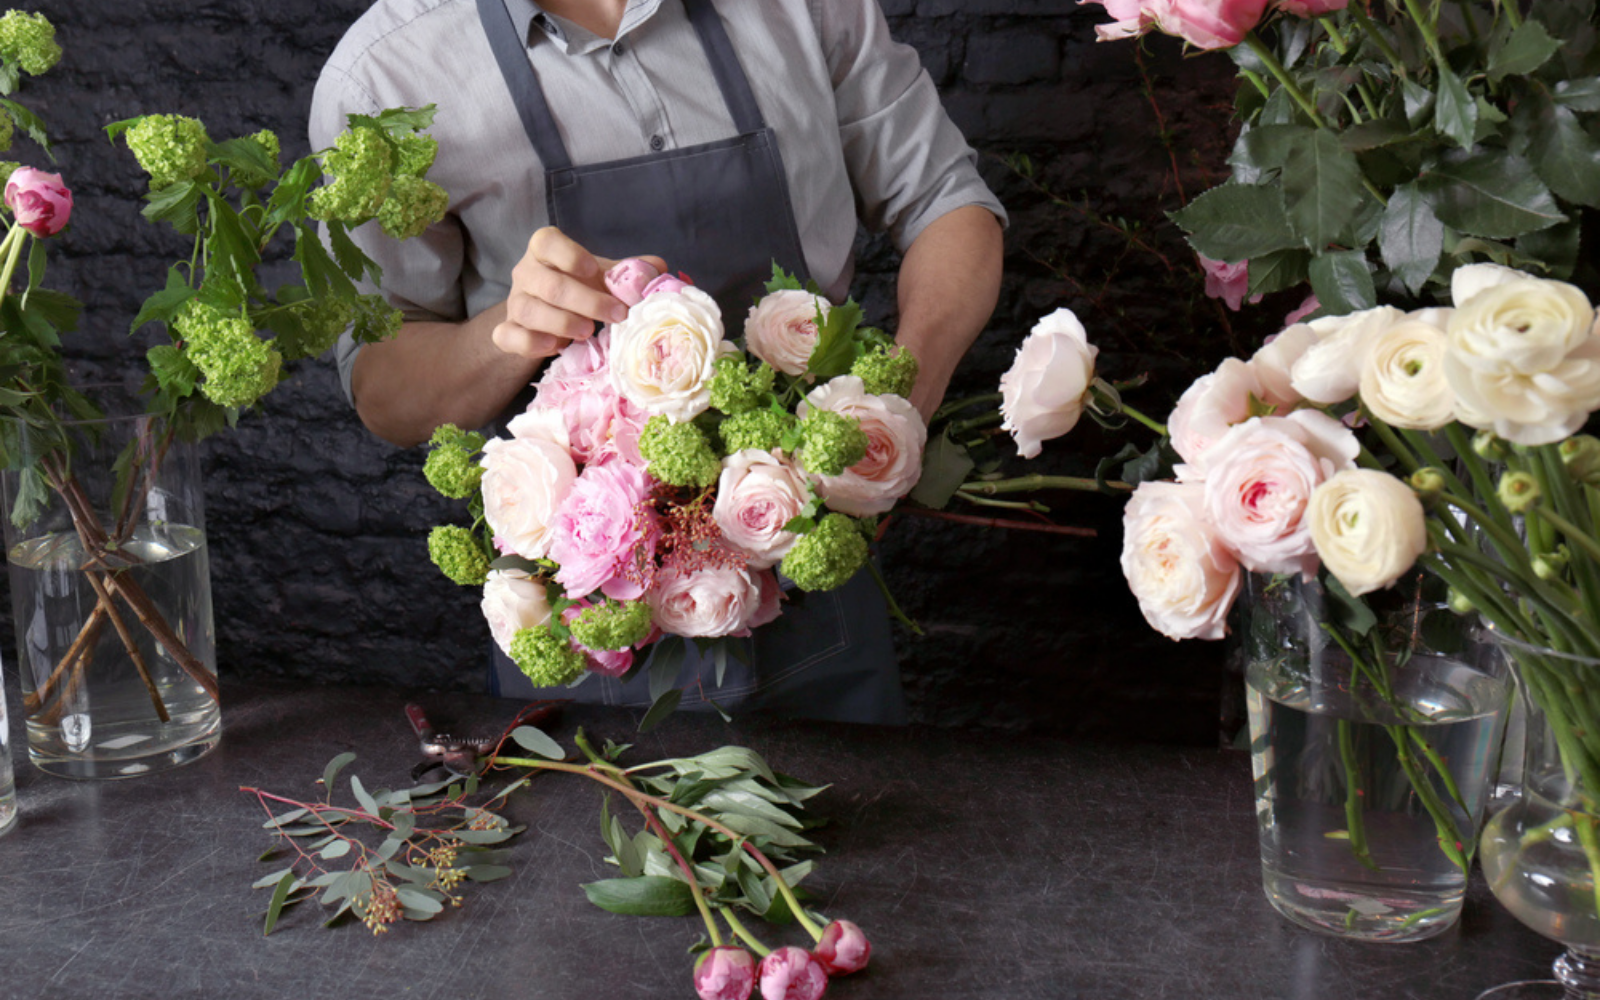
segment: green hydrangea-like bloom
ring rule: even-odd
[[[858,420],[832,411],[812,407],[801,422],[800,464],[808,471],[821,476],[836,476],[858,462],[865,456],[869,441]]]
[[[388,339],[398,333],[404,320],[402,313],[388,304],[380,295],[374,293],[358,297],[356,302],[352,333],[358,343],[372,343]]]
[[[658,480],[669,485],[693,487],[705,487],[715,484],[720,474],[720,459],[701,430],[691,422],[675,423],[662,414],[650,418],[641,434],[639,442],[640,455],[647,460],[647,471]]]
[[[280,351],[287,360],[318,356],[331,348],[339,336],[355,319],[356,307],[350,300],[330,297],[323,299],[307,299],[294,304],[292,310],[299,323],[299,329],[293,333],[281,332],[278,339]]]
[[[874,394],[894,394],[908,399],[915,384],[919,369],[917,360],[909,351],[877,344],[854,362],[849,374],[859,377],[863,380],[865,391]]]
[[[437,155],[438,143],[433,137],[416,133],[408,133],[395,139],[398,149],[393,171],[396,178],[403,177],[422,178],[431,168]]]
[[[783,436],[796,423],[793,415],[768,409],[746,411],[730,417],[723,422],[719,431],[728,454],[749,449],[771,451],[780,447]]]
[[[282,356],[270,343],[257,336],[252,323],[245,316],[226,313],[196,300],[189,301],[174,322],[174,327],[183,340],[185,353],[205,377],[200,388],[207,397],[223,407],[248,407],[276,386],[282,363]]]
[[[0,161],[0,190],[8,182],[10,177],[22,164],[14,161]]]
[[[835,512],[825,515],[814,529],[799,538],[780,563],[780,571],[802,589],[808,591],[824,591],[839,588],[856,573],[868,558],[868,544],[849,516]]]
[[[439,185],[418,177],[402,175],[394,178],[387,196],[380,207],[377,216],[385,233],[396,239],[407,239],[417,236],[442,219],[449,204],[449,194]]]
[[[11,9],[0,20],[0,57],[18,64],[24,72],[36,76],[45,73],[55,65],[62,55],[61,47],[55,42],[55,28],[43,14],[31,14]]]
[[[516,631],[511,644],[510,656],[517,666],[537,686],[546,687],[566,684],[576,679],[586,669],[586,660],[582,653],[573,649],[567,640],[557,637],[546,625]]]
[[[341,133],[335,141],[335,148],[322,156],[324,174],[334,177],[332,181],[313,192],[308,213],[317,219],[338,221],[357,226],[375,217],[387,196],[392,183],[391,172],[393,154],[389,143],[378,129],[368,126],[359,126]]]
[[[0,151],[11,149],[15,133],[15,124],[10,115],[6,113],[0,112]]]
[[[644,601],[608,601],[585,609],[568,624],[572,634],[583,646],[593,650],[620,650],[629,648],[645,638],[649,634],[652,624],[651,610]]]
[[[765,396],[772,391],[776,371],[764,361],[752,369],[739,355],[731,354],[716,358],[714,374],[709,386],[710,405],[726,414],[733,415],[743,413],[761,406]]]
[[[491,561],[470,529],[461,526],[445,525],[433,528],[428,537],[429,557],[447,578],[462,586],[477,586],[485,583]]]
[[[262,130],[248,137],[261,147],[272,167],[270,173],[262,173],[251,170],[233,170],[234,181],[242,187],[254,190],[263,187],[276,179],[281,171],[281,144],[275,133],[270,130]]]
[[[149,176],[152,190],[160,189],[181,181],[196,179],[207,170],[209,139],[202,124],[198,120],[180,115],[159,114],[146,116],[124,132],[123,137],[140,166]]]
[[[473,457],[485,444],[484,436],[475,432],[469,433],[448,424],[436,429],[430,441],[431,449],[424,463],[424,474],[430,484],[444,496],[459,499],[464,499],[476,493],[484,471]]]

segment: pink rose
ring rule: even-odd
[[[819,335],[817,322],[819,314],[825,318],[831,307],[827,301],[807,291],[795,289],[786,289],[767,294],[749,309],[744,329],[747,351],[780,372],[796,377],[804,373]]]
[[[1217,639],[1225,635],[1227,613],[1240,587],[1241,575],[1237,562],[1203,516],[1203,489],[1200,485],[1152,481],[1139,484],[1125,508],[1121,567],[1146,620],[1154,629],[1175,640],[1194,638]]]
[[[652,480],[641,468],[614,460],[587,466],[578,476],[554,515],[554,535],[548,555],[561,565],[554,578],[565,587],[568,598],[581,598],[603,588],[607,595],[620,599],[632,599],[640,595],[639,585],[619,575],[639,548],[653,554],[653,514],[643,509],[643,502],[649,497]]]
[[[499,544],[525,558],[538,559],[548,554],[553,538],[551,527],[556,511],[577,478],[577,470],[566,444],[566,430],[559,413],[532,410],[513,419],[507,427],[513,437],[492,439],[485,445],[480,463],[485,470],[481,484],[486,518]]]
[[[1286,417],[1255,418],[1230,430],[1204,457],[1205,512],[1219,536],[1248,570],[1269,573],[1300,573],[1309,580],[1319,564],[1305,512],[1315,490],[1333,474],[1353,467],[1361,446],[1352,432],[1339,421],[1317,410],[1300,410]]]
[[[544,580],[530,577],[521,571],[509,570],[491,570],[483,587],[480,608],[489,626],[492,638],[499,648],[509,656],[512,639],[518,631],[548,623],[552,613]]]
[[[783,528],[800,513],[810,499],[811,489],[807,475],[792,462],[775,454],[753,450],[745,450],[726,457],[719,480],[713,515],[725,538],[747,555],[749,565],[757,570],[775,566],[799,537]]]
[[[551,360],[537,385],[537,393],[530,408],[559,410],[565,419],[572,456],[580,464],[602,461],[611,456],[618,456],[641,467],[644,462],[638,451],[638,440],[648,415],[617,393],[611,383],[607,360],[611,333],[608,328],[595,337],[572,342]]]
[[[748,1000],[754,990],[756,970],[756,964],[752,955],[744,949],[736,946],[720,946],[711,949],[700,956],[695,965],[693,981],[697,995],[703,1000]]]
[[[17,224],[34,235],[40,237],[54,236],[66,226],[70,218],[73,202],[71,191],[65,186],[60,175],[48,173],[29,167],[18,167],[12,173],[4,188],[4,203],[13,213]]]
[[[1166,0],[1156,8],[1156,20],[1161,32],[1182,38],[1191,45],[1201,49],[1231,48],[1239,43],[1261,21],[1266,8],[1266,0]]]
[[[606,286],[612,295],[628,306],[633,306],[643,299],[645,287],[661,273],[649,262],[638,258],[630,258],[616,263],[606,272],[604,278]]]
[[[842,375],[811,391],[797,410],[802,419],[811,406],[856,418],[869,439],[866,457],[837,476],[818,477],[818,492],[830,509],[858,517],[885,512],[910,491],[920,476],[923,453],[928,431],[915,407],[901,396],[868,394],[860,377]]]
[[[1350,0],[1276,0],[1274,6],[1283,12],[1304,18],[1318,17],[1345,9]]]
[[[1285,316],[1283,323],[1285,327],[1299,323],[1312,313],[1320,309],[1321,305],[1319,300],[1315,294],[1310,294],[1303,300],[1301,304]]]
[[[1209,297],[1222,299],[1230,310],[1238,312],[1248,292],[1249,280],[1247,260],[1229,264],[1197,254],[1200,265],[1205,274],[1205,294]],[[1260,301],[1261,295],[1250,298],[1252,304]]]
[[[711,637],[746,633],[752,619],[764,608],[761,575],[745,567],[710,566],[696,571],[667,570],[656,574],[645,597],[652,610],[655,623],[666,633],[689,637]]]
[[[1163,0],[1079,0],[1079,4],[1101,3],[1114,20],[1109,24],[1096,25],[1097,41],[1109,41],[1140,36],[1148,32],[1156,24],[1156,8],[1164,6]]]
[[[1184,392],[1168,419],[1168,427],[1173,447],[1186,462],[1194,463],[1235,424],[1242,422],[1251,416],[1252,397],[1259,399],[1263,390],[1254,368],[1250,364],[1230,357],[1214,372],[1198,379]]]
[[[792,946],[784,946],[769,953],[759,965],[760,989],[763,1000],[816,1000],[825,994],[828,983],[828,977],[822,966],[805,950]]]
[[[1014,437],[1021,458],[1034,458],[1040,454],[1042,442],[1067,434],[1077,423],[1092,382],[1098,349],[1088,343],[1085,329],[1070,310],[1062,308],[1039,321],[1024,340],[1010,369],[1000,379],[1002,427]]]
[[[858,926],[847,920],[834,920],[826,926],[813,952],[814,956],[830,976],[844,975],[858,971],[867,966],[871,950],[870,943]]]

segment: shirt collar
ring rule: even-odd
[[[533,45],[537,39],[535,31],[569,47],[581,39],[569,37],[570,32],[559,19],[546,13],[537,0],[504,0],[517,35],[527,47]],[[663,0],[629,0],[618,33],[619,39],[655,14]],[[587,40],[594,38],[579,28],[579,32]],[[597,40],[595,45],[609,45],[609,40]]]

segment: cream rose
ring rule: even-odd
[[[709,295],[690,285],[680,290],[649,295],[630,310],[627,318],[611,327],[609,372],[616,391],[649,415],[663,414],[675,421],[688,421],[709,407],[709,386],[717,356],[737,350],[725,340],[719,307]]]
[[[842,375],[811,391],[797,410],[802,419],[812,406],[856,418],[869,441],[865,457],[839,475],[818,477],[817,491],[830,509],[857,517],[887,511],[915,485],[921,473],[922,458],[928,431],[915,407],[903,398],[893,394],[877,395],[867,393],[860,377]]]
[[[1436,430],[1451,422],[1455,408],[1455,396],[1445,375],[1444,364],[1447,340],[1442,324],[1448,322],[1450,310],[1429,310],[1414,314],[1390,327],[1373,339],[1362,366],[1359,387],[1363,406],[1379,419],[1392,426],[1417,430]]]
[[[1260,388],[1260,400],[1277,410],[1287,411],[1302,401],[1302,395],[1293,388],[1291,372],[1295,363],[1320,340],[1318,333],[1308,323],[1294,323],[1269,339],[1251,358],[1249,364],[1255,375]]]
[[[551,527],[556,511],[577,478],[577,467],[567,447],[564,419],[558,411],[542,410],[521,414],[507,425],[513,437],[491,439],[484,447],[480,464],[485,469],[481,484],[485,517],[494,533],[498,545],[528,559],[546,557],[553,538]]]
[[[745,633],[751,621],[770,609],[771,595],[765,592],[759,573],[742,566],[734,567],[713,566],[689,573],[670,571],[657,574],[645,598],[652,610],[655,623],[663,632],[689,637],[711,637]]]
[[[1457,417],[1464,422],[1519,444],[1536,445],[1558,441],[1577,431],[1600,404],[1600,341],[1594,336],[1595,312],[1582,290],[1563,282],[1525,277],[1507,280],[1486,288],[1459,304],[1448,325],[1444,371],[1458,399]]]
[[[793,376],[803,375],[819,335],[818,322],[819,311],[824,320],[832,306],[828,301],[804,290],[786,289],[767,294],[749,309],[744,330],[748,351],[777,370]]]
[[[1326,568],[1355,596],[1389,587],[1414,564],[1427,546],[1424,508],[1412,488],[1393,476],[1377,470],[1351,469],[1332,476],[1313,493],[1307,517],[1316,550]]]
[[[1373,338],[1404,317],[1403,311],[1391,307],[1383,306],[1343,316],[1315,319],[1308,324],[1320,339],[1296,360],[1291,369],[1291,385],[1302,397],[1318,404],[1331,405],[1343,402],[1352,397],[1358,389],[1362,362]]]
[[[1203,494],[1200,485],[1152,481],[1140,484],[1125,507],[1121,567],[1145,618],[1155,630],[1175,640],[1194,638],[1217,639],[1225,635],[1227,613],[1240,586],[1241,576],[1238,564],[1203,516]]]
[[[552,614],[544,581],[515,570],[491,570],[484,584],[480,607],[490,629],[491,635],[498,647],[509,656],[512,639],[519,630],[547,624]]]
[[[757,450],[742,450],[724,459],[712,515],[727,540],[746,554],[750,567],[764,569],[775,565],[799,537],[783,526],[799,514],[811,497],[811,488],[806,474],[791,462],[774,454]]]
[[[1255,370],[1250,364],[1230,357],[1223,362],[1217,370],[1196,380],[1182,395],[1168,419],[1168,427],[1173,447],[1186,463],[1199,463],[1207,450],[1233,426],[1251,418],[1252,400],[1260,397],[1262,388]]]
[[[1000,379],[1002,427],[1014,437],[1021,458],[1034,458],[1040,454],[1042,442],[1067,434],[1077,423],[1094,375],[1098,349],[1088,343],[1086,331],[1073,313],[1064,307],[1038,321],[1019,348],[1011,368]]]

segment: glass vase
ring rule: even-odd
[[[176,439],[169,426],[157,418],[140,416],[33,426],[13,420],[1,429],[7,462],[2,478],[7,517],[5,535],[26,739],[30,761],[48,773],[71,778],[117,778],[149,773],[191,762],[217,745],[221,731],[200,469],[194,446]]]
[[[1248,604],[1235,642],[1242,643],[1264,889],[1271,904],[1295,924],[1342,937],[1389,942],[1420,940],[1444,932],[1459,919],[1478,827],[1491,786],[1508,686],[1501,658],[1478,637],[1476,625],[1429,598],[1431,582],[1419,574],[1360,600],[1319,580],[1253,575],[1242,598]]]

